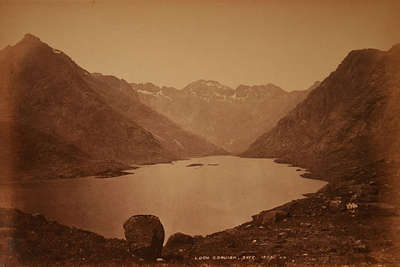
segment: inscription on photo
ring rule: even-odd
[[[271,255],[263,255],[259,256],[251,255],[244,255],[240,256],[232,255],[213,255],[211,256],[196,256],[195,255],[194,260],[199,261],[220,261],[231,260],[229,261],[239,260],[252,261],[261,260],[266,261],[264,260],[270,261],[278,258],[281,259],[285,259],[288,257],[284,256],[279,256],[279,257]]]

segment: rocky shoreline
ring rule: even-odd
[[[164,257],[170,262],[221,264],[237,264],[296,265],[334,266],[339,265],[393,265],[400,262],[400,251],[397,238],[400,234],[400,218],[398,214],[398,208],[389,181],[385,180],[391,174],[387,172],[385,177],[376,176],[368,180],[362,179],[356,179],[344,182],[330,183],[316,193],[306,194],[306,198],[292,201],[286,204],[253,216],[253,220],[231,229],[203,237],[195,238],[191,241],[178,243],[164,248]]]
[[[368,179],[363,178],[329,184],[316,193],[306,194],[306,198],[292,201],[268,211],[263,211],[253,216],[253,220],[231,229],[205,236],[189,236],[182,233],[176,233],[169,238],[160,255],[151,259],[144,259],[132,253],[132,244],[122,239],[108,239],[91,232],[65,226],[53,221],[48,221],[41,215],[32,215],[11,209],[0,209],[1,249],[0,262],[13,266],[43,266],[66,265],[113,266],[143,264],[156,264],[172,266],[185,264],[194,265],[208,264],[213,265],[300,265],[371,265],[386,264],[391,265],[400,262],[400,251],[396,238],[400,233],[398,210],[388,177],[395,173],[396,168],[385,165],[386,172],[373,175]]]
[[[21,212],[20,210],[0,208],[0,213],[1,249],[0,262],[6,264],[6,266],[49,266],[59,264],[67,265],[85,264],[89,263],[94,264],[104,262],[114,263],[131,262],[135,262],[136,258],[129,254],[125,240],[115,239],[107,239],[97,234],[72,227],[62,225],[55,221],[50,221],[41,215],[33,215]]]

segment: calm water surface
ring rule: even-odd
[[[327,183],[321,181],[299,178],[300,174],[305,173],[287,165],[274,163],[272,159],[253,159],[230,156],[213,156],[180,161],[169,164],[161,164],[145,166],[133,171],[134,174],[108,179],[84,178],[40,181],[8,184],[0,184],[0,206],[15,207],[27,212],[44,214],[48,218],[70,226],[74,226],[99,233],[107,237],[124,237],[122,225],[128,217],[138,214],[152,214],[158,216],[164,225],[166,237],[178,231],[192,235],[203,235],[233,227],[250,220],[251,216],[263,210],[269,209],[294,199],[302,198],[302,194],[316,191]],[[190,167],[185,166],[199,162],[204,166]]]

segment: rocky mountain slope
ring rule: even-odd
[[[13,46],[9,46],[0,51],[0,88],[2,97],[0,101],[1,138],[3,147],[0,158],[2,165],[2,177],[14,176],[20,178],[24,175],[38,177],[69,177],[86,175],[125,168],[134,163],[145,163],[164,162],[184,156],[213,153],[217,150],[214,146],[191,134],[185,132],[167,119],[142,104],[128,85],[115,78],[101,78],[88,72],[80,67],[61,51],[52,48],[33,35],[27,34],[22,41]],[[170,134],[175,134],[174,140],[177,149],[173,149]],[[149,129],[161,128],[154,136]],[[130,116],[134,111],[138,116]],[[151,128],[152,123],[157,126]]]
[[[132,119],[142,127],[151,132],[164,148],[173,153],[177,158],[181,158],[220,154],[225,154],[227,152],[202,138],[182,129],[182,128],[163,115],[155,111],[146,105],[142,103],[137,94],[126,81],[109,75],[104,75],[97,73],[93,73],[87,82],[102,96],[106,99],[108,104],[115,110],[119,112],[124,117]]]
[[[181,90],[170,87],[159,87],[151,83],[139,84],[131,83],[132,87],[137,91],[140,99],[149,106],[176,122],[185,129],[202,136],[219,146],[230,152],[239,153],[243,151],[258,137],[267,130],[271,129],[278,120],[307,96],[308,92],[312,90],[288,92],[272,84],[251,86],[241,85],[235,89],[230,88],[215,81],[201,80],[190,83]]]
[[[251,157],[276,157],[288,162],[305,167],[321,178],[333,181],[350,179],[360,173],[365,180],[377,171],[374,167],[383,163],[392,165],[399,161],[400,128],[400,97],[400,45],[396,45],[387,51],[381,51],[374,49],[368,49],[352,51],[335,70],[300,104],[286,116],[280,120],[274,128],[256,140],[243,155]],[[385,167],[380,170],[388,169]]]

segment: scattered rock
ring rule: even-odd
[[[333,200],[329,201],[329,208],[332,210],[336,211],[342,209],[341,205],[342,203],[342,201],[340,200]]]
[[[278,235],[278,237],[283,239],[287,238],[288,234],[287,232],[280,232]]]
[[[352,199],[364,202],[373,202],[377,201],[378,197],[378,190],[376,186],[372,183],[373,184],[358,184],[348,185],[346,188],[350,194],[353,194]]]
[[[147,260],[153,260],[161,256],[161,252],[164,239],[164,229],[158,217],[151,215],[136,215],[131,217],[124,223],[123,227],[125,231],[125,236],[129,246],[130,251],[135,255],[143,258]]]
[[[267,225],[271,223],[277,222],[282,220],[288,216],[288,214],[286,211],[280,210],[270,210],[268,211],[263,211],[256,215],[252,216],[253,220],[254,223],[258,225]]]
[[[354,245],[353,248],[355,252],[364,253],[368,252],[369,251],[367,246],[360,240],[357,240]]]
[[[346,204],[346,209],[351,212],[354,213],[358,207],[358,204],[353,202],[350,202]]]

